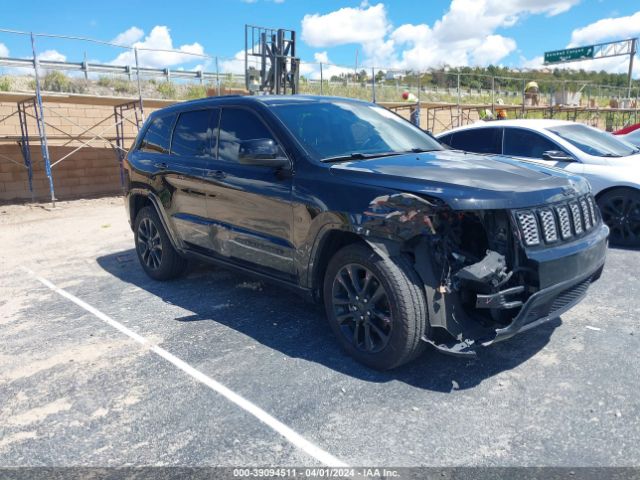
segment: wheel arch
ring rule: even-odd
[[[174,232],[170,225],[169,219],[164,209],[160,200],[156,194],[150,190],[143,188],[134,188],[129,191],[128,196],[128,204],[131,226],[134,227],[136,216],[141,209],[147,206],[152,206],[156,211],[159,217],[163,227],[173,247],[179,251],[183,251],[182,244]]]
[[[640,192],[640,188],[636,187],[637,186],[628,185],[620,184],[622,185],[617,185],[608,187],[598,192],[595,196],[596,201],[599,201],[605,194],[614,190],[623,189],[632,190],[638,192]]]

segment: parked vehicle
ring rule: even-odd
[[[618,135],[618,139],[619,138],[639,148],[640,148],[640,129],[636,129],[628,133]]]
[[[579,123],[555,120],[511,120],[498,122],[480,122],[445,132],[437,136],[438,140],[455,149],[476,153],[501,154],[561,169],[569,173],[581,175],[588,179],[605,222],[611,230],[611,244],[630,247],[640,247],[640,149],[608,133]]]
[[[636,123],[636,124],[629,125],[613,132],[611,132],[615,135],[625,135],[637,130],[640,129],[640,123]]]
[[[585,297],[588,286],[600,276],[605,259],[608,229],[601,221],[586,179],[534,164],[525,165],[508,158],[465,154],[444,149],[435,139],[392,112],[373,104],[350,99],[304,96],[214,97],[180,104],[151,113],[125,161],[126,203],[140,263],[149,276],[160,281],[175,278],[184,271],[187,257],[238,269],[292,288],[323,304],[331,327],[343,348],[362,363],[380,369],[394,368],[415,358],[429,343],[448,353],[466,355],[558,316]]]

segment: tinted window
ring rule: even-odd
[[[638,153],[638,149],[629,143],[620,140],[610,133],[602,131],[580,124],[572,124],[549,128],[550,131],[558,135],[584,152],[590,155],[605,157],[617,157],[626,156]]]
[[[176,124],[171,145],[171,153],[180,156],[191,156],[200,157],[211,156],[211,121],[212,110],[200,110],[181,113]]]
[[[438,141],[442,143],[447,145],[452,146],[452,140],[453,134],[448,134],[446,135],[445,135],[438,137]]]
[[[492,154],[500,153],[501,149],[501,128],[476,128],[457,132],[454,132],[449,144],[454,148],[460,150],[479,153]]]
[[[347,156],[353,153],[371,154],[395,152],[406,152],[414,149],[429,150],[442,150],[442,146],[426,133],[392,112],[379,106],[365,103],[333,101],[322,101],[276,105],[272,106],[272,110],[312,157],[318,160],[326,160],[334,157]]]
[[[169,148],[171,132],[176,115],[172,114],[156,118],[152,121],[145,133],[144,137],[140,145],[140,150],[158,153],[169,153]]]
[[[247,110],[241,109],[226,108],[222,110],[219,131],[219,144],[218,157],[224,161],[238,162],[238,154],[241,142],[249,140],[262,139],[270,139],[275,140],[267,128],[257,116]]]
[[[564,151],[558,145],[548,139],[537,133],[529,130],[509,128],[505,128],[504,137],[503,150],[505,155],[517,156],[521,157],[541,159],[545,151],[556,150]]]

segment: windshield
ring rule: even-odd
[[[590,155],[602,157],[621,157],[631,155],[639,152],[639,150],[630,144],[617,138],[609,133],[602,131],[581,124],[565,125],[548,129],[584,152]]]
[[[437,141],[424,132],[385,108],[373,105],[339,101],[335,102],[299,103],[273,106],[272,110],[315,160],[323,161],[347,160],[351,158],[364,158],[380,155],[418,151],[442,150],[443,148]]]
[[[628,134],[621,136],[621,139],[636,146],[640,146],[640,129],[638,129]]]

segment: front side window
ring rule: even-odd
[[[299,142],[313,159],[320,161],[351,155],[355,153],[370,155],[408,152],[418,149],[422,151],[443,150],[443,146],[426,133],[387,109],[374,105],[351,102],[332,102],[292,103],[272,106],[272,111]]]
[[[524,129],[512,128],[505,128],[504,133],[503,153],[505,155],[529,158],[542,159],[544,152],[562,150],[558,145],[538,133]]]
[[[571,125],[564,125],[547,129],[556,134],[582,151],[590,155],[601,157],[621,157],[631,155],[640,152],[637,148],[630,144],[620,140],[613,135],[581,124],[575,124]]]
[[[148,152],[168,154],[172,128],[177,114],[171,114],[154,118],[148,127],[140,144],[139,149],[143,151]]]
[[[470,152],[486,154],[499,154],[501,149],[500,147],[501,141],[501,128],[474,128],[470,129],[454,132],[449,142],[450,146],[455,149]]]
[[[237,108],[224,108],[221,115],[219,129],[219,141],[218,158],[225,161],[239,163],[239,148],[243,141],[263,139],[269,139],[275,141],[271,133],[261,120],[254,114],[248,110]]]

